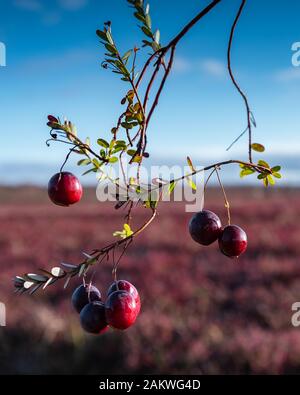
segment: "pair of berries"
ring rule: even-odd
[[[111,284],[107,292],[107,297],[105,303],[102,302],[100,291],[95,286],[89,285],[80,285],[74,292],[72,296],[72,303],[74,308],[80,315],[80,320],[82,328],[87,332],[95,334],[99,334],[105,332],[109,326],[116,329],[124,330],[133,325],[140,311],[141,305],[140,298],[137,289],[129,282],[125,280],[118,280]]]
[[[236,225],[230,225],[223,227],[219,218],[216,214],[208,210],[203,210],[203,211],[196,213],[192,218],[189,224],[189,231],[192,238],[199,244],[207,246],[218,240],[220,249],[223,254],[229,257],[238,257],[247,249],[247,236],[244,230]]]

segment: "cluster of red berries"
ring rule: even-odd
[[[131,283],[125,280],[119,280],[112,283],[108,290],[105,304],[102,300],[100,291],[94,286],[90,284],[86,285],[82,284],[75,290],[72,296],[72,303],[74,308],[80,315],[80,322],[82,327],[86,332],[94,334],[100,334],[104,332],[110,327],[117,329],[124,330],[133,325],[140,311],[141,303],[138,291]]]
[[[204,210],[195,214],[192,218],[189,224],[189,232],[194,241],[202,245],[208,246],[218,240],[220,250],[225,255],[229,257],[238,257],[247,249],[247,236],[244,230],[236,225],[230,225],[223,227],[219,218],[216,214],[208,210]]]

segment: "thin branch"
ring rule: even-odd
[[[253,163],[252,162],[252,134],[251,115],[251,111],[248,100],[246,94],[242,90],[236,80],[232,70],[231,63],[231,53],[233,40],[236,27],[243,10],[247,0],[242,0],[241,4],[238,11],[231,29],[227,53],[227,61],[229,74],[232,81],[237,90],[243,99],[245,104],[247,115],[247,120],[248,140],[248,150],[249,162]]]
[[[177,45],[177,44],[188,32],[195,24],[213,9],[216,5],[222,1],[223,0],[214,0],[205,8],[194,17],[177,35],[174,39],[170,41],[170,43],[163,50],[167,50]]]
[[[175,51],[175,45],[171,47],[171,53],[167,68],[159,88],[157,92],[156,96],[153,103],[148,115],[147,120],[147,124],[146,128],[147,128],[151,119],[153,113],[157,105],[161,94],[167,79],[171,70],[173,64]]]
[[[218,181],[222,191],[224,197],[225,205],[226,210],[227,208],[228,221],[228,225],[232,224],[231,223],[230,205],[229,201],[228,201],[224,186],[223,185],[221,181],[221,179],[219,173],[218,167],[216,166],[215,168]]]

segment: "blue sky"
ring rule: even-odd
[[[0,158],[0,165],[7,166],[11,164],[22,166],[35,164],[59,166],[63,159],[66,147],[57,145],[47,148],[44,144],[48,131],[45,125],[47,114],[66,116],[74,122],[82,136],[89,136],[94,140],[98,137],[110,137],[110,130],[121,111],[120,100],[126,91],[126,84],[113,74],[100,68],[103,52],[94,31],[102,27],[103,21],[112,20],[115,39],[121,51],[125,51],[135,45],[139,46],[142,35],[125,0],[11,0],[0,2],[0,42],[5,43],[7,50],[7,67],[0,67],[0,122],[2,151]],[[230,83],[226,70],[226,48],[230,27],[239,4],[239,0],[224,0],[195,27],[178,46],[175,65],[149,130],[149,149],[155,157],[185,158],[188,153],[199,163],[230,157],[245,157],[248,142],[244,137],[228,154],[224,150],[245,127],[245,111],[240,98]],[[292,66],[291,62],[293,42],[300,41],[300,3],[293,0],[286,0],[283,7],[282,2],[251,0],[247,5],[239,24],[233,50],[233,67],[240,83],[247,93],[259,127],[255,131],[254,140],[265,144],[270,155],[299,157],[299,107],[300,69]],[[150,0],[153,25],[161,30],[161,43],[166,43],[208,2],[201,0]]]

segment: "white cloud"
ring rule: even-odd
[[[87,5],[89,0],[59,0],[59,3],[61,7],[67,10],[72,11],[76,11],[83,8]]]
[[[202,70],[208,74],[215,77],[224,77],[226,74],[226,68],[223,62],[220,61],[215,59],[205,59],[201,61],[200,61],[199,65]]]
[[[226,68],[225,64],[221,61],[216,59],[211,58],[203,59],[190,59],[183,57],[176,57],[174,63],[174,71],[178,73],[186,73],[190,72],[199,73],[204,73],[204,74],[219,78],[222,78],[226,76]]]
[[[39,12],[43,7],[42,3],[38,0],[14,0],[14,5],[18,8],[23,9],[29,11]]]
[[[188,59],[181,57],[175,57],[173,69],[176,72],[182,73],[189,72],[193,67],[193,66],[192,62]]]
[[[282,82],[288,82],[299,81],[300,79],[300,67],[296,68],[297,67],[290,67],[276,72],[274,76],[277,81]]]

